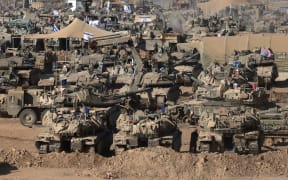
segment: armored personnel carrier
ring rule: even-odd
[[[34,67],[35,63],[35,59],[34,58],[27,55],[27,57],[24,57],[14,56],[0,60],[0,83],[4,86],[13,86],[36,85],[39,80],[39,76],[38,76],[40,72],[39,69],[35,69]]]

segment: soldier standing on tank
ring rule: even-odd
[[[191,133],[190,144],[189,152],[192,153],[196,153],[197,152],[196,148],[197,150],[197,146],[198,134],[197,130],[195,131],[194,131]]]

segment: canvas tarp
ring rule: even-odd
[[[248,4],[246,3],[251,3],[251,0],[225,0],[221,1],[217,0],[212,0],[205,2],[201,2],[197,3],[197,6],[203,11],[204,15],[209,15],[217,13],[222,10],[226,8],[227,7],[233,7],[239,5]]]
[[[204,66],[210,64],[210,61],[216,61],[220,63],[224,63],[228,61],[232,56],[234,50],[253,50],[258,49],[262,47],[267,48],[271,48],[275,54],[276,62],[280,71],[288,72],[288,34],[279,34],[275,33],[271,34],[270,33],[258,34],[252,34],[246,33],[248,34],[242,34],[235,36],[211,37],[205,37],[200,40],[195,40],[189,43],[181,43],[177,45],[179,49],[182,49],[187,51],[191,51],[195,48],[197,48],[201,55],[201,60]]]
[[[100,28],[93,27],[80,20],[76,18],[71,24],[57,32],[49,34],[33,34],[25,35],[24,38],[39,39],[49,39],[68,38],[83,38],[84,33],[87,32],[93,34],[95,38],[96,37],[109,36],[116,34],[115,33],[99,29]]]
[[[250,34],[234,36],[216,37],[207,37],[203,38],[203,53],[208,55],[214,58],[215,59],[225,59],[225,56],[231,56],[234,50],[254,50],[255,48],[259,48],[263,47],[270,48],[276,53],[284,52],[288,52],[288,36],[285,34],[272,34],[266,33],[268,34]]]

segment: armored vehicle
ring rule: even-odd
[[[268,90],[271,86],[273,82],[274,83],[276,78],[278,77],[278,69],[276,64],[275,63],[275,57],[272,50],[269,48],[262,48],[258,49],[254,52],[248,51],[236,52],[236,58],[234,55],[234,59],[239,59],[239,61],[243,64],[245,64],[246,69],[256,72],[257,76],[253,76],[257,77],[257,81],[253,81],[258,83],[258,86],[267,88]],[[250,77],[253,77],[252,74]]]
[[[0,60],[0,83],[4,86],[30,86],[37,85],[38,82],[40,78],[40,69],[35,67],[36,58],[30,53],[28,52],[21,52],[19,56],[14,56],[10,57]]]
[[[207,99],[229,101],[233,101],[242,104],[257,106],[262,105],[269,102],[269,95],[266,91],[265,87],[257,87],[257,73],[244,65],[239,61],[233,61],[230,66],[225,67],[217,64],[213,64],[208,67],[206,71],[202,71],[199,75],[197,79],[192,76],[191,77],[194,81],[194,87],[196,87],[196,91],[195,93],[196,99]]]
[[[29,19],[18,19],[10,21],[6,24],[7,28],[12,28],[16,30],[14,31],[16,34],[19,33],[20,29],[23,28],[27,31],[25,32],[28,33],[32,32],[35,28],[35,24]]]
[[[84,111],[78,111],[80,110],[73,111],[61,112],[61,114],[56,114],[56,116],[52,117],[52,122],[48,131],[49,132],[40,133],[37,137],[35,144],[40,154],[41,153],[58,152],[65,151],[69,152],[73,151],[78,152],[88,152],[94,151],[99,154],[106,155],[109,151],[113,136],[112,133],[117,117],[117,113],[119,116],[119,108],[107,108],[95,109],[90,111],[87,107],[84,107]]]
[[[50,96],[42,89],[31,89],[23,90],[22,88],[19,88],[15,89],[11,89],[6,93],[0,94],[0,110],[1,114],[5,114],[14,117],[19,117],[19,119],[22,125],[31,127],[35,123],[40,120],[41,113],[46,109],[51,107],[53,103],[51,96]]]
[[[260,120],[262,129],[264,133],[264,145],[270,147],[268,146],[279,145],[286,145],[288,142],[288,128],[287,111],[285,110],[281,110],[280,108],[276,107],[277,108],[273,108],[266,110],[257,112],[257,115]]]
[[[205,151],[212,152],[222,152],[227,150],[231,151],[232,150],[239,153],[259,153],[262,145],[263,137],[260,127],[260,122],[258,118],[252,112],[248,112],[248,110],[244,110],[238,109],[240,107],[231,107],[229,108],[219,108],[215,109],[211,112],[203,112],[199,119],[199,136],[197,142],[197,150],[201,152]]]
[[[135,91],[126,91],[125,93],[117,94],[110,94],[102,87],[86,87],[82,88],[68,87],[63,87],[63,86],[58,89],[62,92],[55,93],[53,96],[48,96],[51,102],[49,106],[41,106],[41,115],[38,120],[41,121],[43,126],[50,126],[53,116],[55,116],[55,113],[51,113],[49,109],[57,107],[57,112],[60,113],[70,110],[79,106],[86,106],[94,109],[101,108],[105,108],[112,107],[116,105],[130,106],[132,102],[133,108],[137,108],[139,104],[138,103],[137,93],[141,93],[150,90],[146,89]]]
[[[173,121],[168,116],[159,114],[146,114],[141,111],[137,111],[133,114],[124,114],[122,113],[119,117],[117,121],[117,128],[118,132],[114,136],[113,141],[113,145],[116,155],[126,150],[141,147],[149,147],[160,146],[171,147],[176,151],[180,151],[181,141],[181,133],[177,126],[177,124]]]
[[[200,59],[200,55],[198,51],[194,48],[192,52],[191,53],[183,52],[177,52],[171,53],[171,56],[173,60],[170,60],[173,67],[174,74],[175,72],[176,74],[176,82],[181,85],[187,86],[192,84],[193,82],[194,81],[190,78],[191,76],[196,77],[200,74],[203,69],[202,66],[203,65],[199,63]]]
[[[180,90],[178,85],[174,83],[174,81],[169,79],[169,76],[168,76],[163,73],[151,72],[147,72],[149,73],[144,74],[140,83],[141,84],[143,88],[152,88],[152,92],[151,93],[147,92],[143,93],[140,94],[141,100],[146,101],[144,102],[150,103],[149,107],[153,109],[158,108],[160,108],[163,104],[167,103],[174,104],[176,103],[180,95]]]
[[[116,93],[112,94],[109,94],[109,93],[97,88],[98,87],[85,87],[83,88],[78,90],[70,93],[65,94],[62,96],[60,95],[55,98],[55,101],[60,104],[62,104],[66,106],[70,106],[85,105],[91,107],[107,107],[122,103],[123,104],[128,97],[132,97],[136,96],[137,93],[142,93],[150,90],[148,88],[139,90],[137,91],[127,91],[123,93],[116,94]]]

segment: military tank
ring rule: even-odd
[[[193,77],[190,78],[194,80],[195,94],[196,99],[203,99],[218,100],[236,102],[242,104],[261,107],[258,105],[270,104],[268,103],[269,95],[264,87],[257,87],[257,79],[253,79],[258,76],[257,75],[256,71],[251,70],[239,61],[234,61],[228,66],[222,66],[218,64],[213,64],[209,66],[206,70],[201,72],[197,79]]]
[[[170,55],[172,60],[170,60],[170,64],[171,64],[173,68],[171,72],[176,74],[176,80],[177,84],[181,85],[186,86],[192,85],[193,81],[190,77],[192,76],[194,77],[198,77],[198,76],[201,72],[203,70],[202,65],[203,64],[199,63],[200,59],[200,53],[194,48],[192,52],[175,52]]]
[[[113,141],[113,145],[116,155],[126,150],[135,148],[144,147],[149,147],[160,146],[169,147],[175,150],[175,151],[179,151],[181,146],[181,133],[177,126],[178,125],[167,116],[159,114],[146,114],[142,111],[138,111],[133,114],[128,114],[122,113],[119,117],[117,121],[117,132],[114,136]]]
[[[264,142],[263,144],[268,147],[280,145],[287,145],[288,141],[288,127],[287,110],[279,108],[280,107],[274,107],[276,108],[271,108],[267,110],[257,112],[257,115],[260,120],[262,129],[264,134]]]
[[[243,64],[245,64],[246,69],[256,72],[257,76],[254,76],[259,87],[265,87],[266,89],[270,89],[271,85],[275,82],[275,80],[278,76],[278,69],[276,64],[275,63],[275,57],[273,51],[269,48],[259,48],[261,49],[257,49],[253,52],[249,51],[236,52],[234,56],[233,55],[234,60],[238,60]]]
[[[145,92],[140,94],[141,100],[144,104],[145,102],[150,105],[147,106],[151,109],[154,109],[161,108],[162,105],[166,103],[173,104],[175,104],[179,98],[179,97],[181,93],[180,89],[178,85],[173,82],[175,81],[168,78],[170,77],[163,74],[165,73],[149,72],[145,74],[144,74],[140,83],[142,86],[142,88],[149,88],[153,89],[149,92]]]
[[[34,67],[35,63],[35,58],[31,57],[32,58],[27,58],[15,56],[13,56],[0,61],[0,75],[1,73],[0,79],[0,83],[4,86],[21,86],[36,85],[39,80],[39,73],[40,73],[39,69],[35,69]]]
[[[117,118],[117,113],[119,116],[119,108],[109,108],[95,109],[91,111],[86,107],[83,111],[68,111],[66,112],[62,111],[61,114],[56,114],[56,116],[52,117],[52,123],[51,123],[48,131],[39,134],[35,143],[37,149],[40,154],[43,154],[51,152],[59,152],[64,151],[69,152],[73,151],[78,152],[88,152],[95,151],[95,152],[103,155],[107,154],[112,143],[112,132],[115,127],[115,123]]]
[[[231,107],[229,108],[219,108],[215,109],[211,112],[203,112],[199,119],[199,127],[198,131],[199,135],[197,141],[197,150],[200,152],[216,152],[233,151],[239,153],[260,153],[263,139],[263,135],[261,131],[259,119],[251,112],[244,109],[242,110],[238,107]]]

